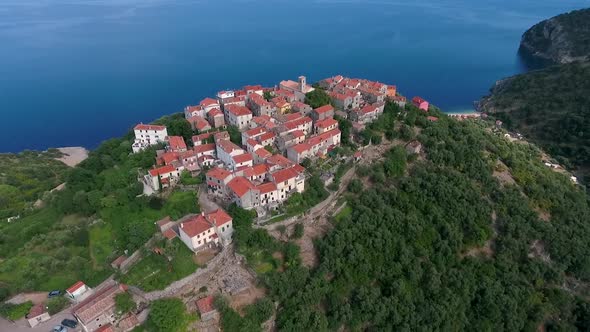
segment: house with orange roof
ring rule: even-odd
[[[207,114],[207,119],[212,127],[215,128],[221,128],[225,127],[225,118],[223,113],[220,109],[216,108],[211,109]]]
[[[387,98],[391,98],[390,99],[396,96],[397,94],[397,89],[396,85],[389,85],[388,87],[387,85],[387,90],[386,94]]]
[[[196,130],[200,132],[210,130],[211,126],[207,120],[203,117],[199,116],[193,116],[185,119],[188,121],[191,126],[192,131]]]
[[[211,98],[207,97],[201,101],[199,105],[205,112],[206,113],[215,108],[219,109],[221,107],[218,101],[218,100]],[[200,116],[204,116],[204,113],[203,115]]]
[[[332,118],[325,118],[327,119],[317,121],[314,125],[314,133],[316,134],[320,134],[338,128],[338,121]]]
[[[384,102],[386,96],[386,92],[382,92],[379,90],[368,87],[361,86],[361,87],[357,89],[361,94],[362,98],[368,103],[371,103]]]
[[[287,155],[288,159],[296,163],[301,163],[306,158],[313,158],[319,155],[324,155],[341,142],[341,131],[337,128],[311,137],[304,142],[293,146],[287,149]]]
[[[230,201],[235,202],[239,206],[245,209],[251,209],[259,206],[259,192],[256,188],[249,180],[242,176],[235,176],[227,185],[227,193],[229,197]]]
[[[161,167],[160,167],[149,170],[148,174],[146,176],[146,182],[151,186],[153,190],[158,191],[164,188],[175,185],[181,175],[178,169],[171,165],[166,165]]]
[[[224,109],[226,118],[226,122],[230,125],[236,126],[239,130],[243,130],[248,127],[250,122],[252,118],[252,112],[247,108],[243,106],[230,105],[226,105]]]
[[[268,173],[268,166],[265,164],[258,164],[253,166],[245,168],[234,174],[236,174],[244,177],[253,182],[262,182],[265,180],[266,176]]]
[[[278,195],[277,187],[275,183],[271,182],[265,182],[255,187],[259,192],[260,206],[267,206],[279,202]]]
[[[277,135],[273,132],[267,132],[257,137],[257,141],[263,146],[265,147],[267,146],[271,146],[275,143]]]
[[[335,75],[337,76],[327,78],[320,81],[319,82],[319,86],[324,89],[330,90],[332,89],[338,84],[343,81],[344,77],[340,75]]]
[[[253,165],[253,158],[251,154],[247,153],[242,153],[244,154],[237,155],[232,157],[230,165],[229,165],[231,169],[235,170],[246,167],[249,167]]]
[[[215,309],[214,302],[214,297],[211,295],[208,296],[200,299],[196,301],[197,308],[199,312],[201,321],[207,321],[213,319],[214,319],[217,314],[217,310]]]
[[[254,159],[255,164],[263,163],[267,162],[265,161],[272,156],[272,155],[273,154],[264,148],[262,147],[257,149],[252,152],[251,153]]]
[[[362,124],[366,124],[374,121],[383,113],[384,109],[384,103],[375,103],[373,104],[366,104],[363,108],[354,110],[350,112],[351,120],[355,121]]]
[[[199,169],[198,158],[197,153],[195,150],[191,149],[184,152],[179,153],[179,159],[181,163],[183,168],[188,171],[193,172]]]
[[[72,309],[72,313],[76,318],[84,330],[89,332],[96,331],[109,324],[115,324],[117,318],[115,310],[115,299],[116,295],[127,291],[127,286],[111,280],[111,281],[106,282],[106,285],[96,291],[78,304]]]
[[[135,140],[132,147],[133,154],[143,150],[149,146],[154,145],[165,142],[166,137],[168,136],[167,129],[165,126],[153,125],[139,124],[134,127]]]
[[[206,179],[207,183],[208,193],[219,196],[226,196],[226,187],[229,182],[234,178],[234,175],[230,172],[224,169],[215,167],[217,168],[213,168],[206,173]]]
[[[297,192],[302,193],[304,190],[305,176],[293,168],[286,168],[275,172],[270,174],[270,179],[276,186],[277,196],[277,200],[281,202],[287,199],[292,193]]]
[[[246,151],[232,142],[228,140],[217,140],[216,143],[216,147],[217,157],[226,165],[232,165],[233,161],[233,157],[238,155],[245,154]]]
[[[290,91],[283,89],[278,89],[274,91],[274,96],[281,97],[285,99],[288,102],[292,104],[293,103],[299,101],[298,97],[291,91]]]
[[[280,169],[288,168],[292,167],[296,164],[295,163],[282,155],[278,154],[276,154],[271,156],[266,159],[266,164],[268,165],[270,173]]]
[[[213,135],[212,133],[205,133],[201,134],[192,136],[192,141],[194,146],[196,146],[208,143],[209,140],[210,142]]]
[[[187,151],[187,147],[186,142],[185,142],[183,137],[179,136],[168,136],[167,140],[168,146],[168,151],[177,152],[183,152]]]
[[[306,77],[300,75],[297,82],[291,80],[281,81],[279,85],[281,89],[288,90],[286,91],[292,92],[297,100],[303,102],[305,99],[305,94],[311,92],[315,90],[314,88],[307,84]]]
[[[407,101],[406,97],[402,96],[393,96],[395,97],[391,97],[391,100],[400,107],[403,108],[406,106]]]
[[[253,117],[249,125],[249,129],[253,129],[257,127],[263,127],[269,130],[275,127],[275,120],[274,118],[267,115],[262,115],[264,116],[257,116]]]
[[[235,97],[224,99],[222,102],[222,110],[225,110],[225,107],[232,105],[245,107],[246,105],[246,95],[237,96],[237,94]]]
[[[310,117],[302,117],[295,120],[286,122],[278,127],[277,131],[281,136],[293,131],[298,130],[302,131],[306,136],[312,132],[312,126],[313,122]]]
[[[422,97],[417,96],[413,98],[412,99],[412,104],[421,110],[428,112],[429,106],[429,102],[422,98]]]
[[[263,127],[254,127],[256,128],[246,130],[241,133],[242,143],[243,145],[247,145],[246,144],[249,139],[254,139],[261,135],[265,134],[267,131],[267,129]]]
[[[334,107],[330,105],[325,105],[314,109],[311,113],[311,117],[314,121],[318,121],[323,120],[327,118],[333,118],[334,116]]]
[[[197,116],[204,117],[206,113],[204,109],[199,105],[195,105],[197,106],[187,106],[184,108],[184,112],[185,118],[189,119],[188,118]]]
[[[291,105],[285,98],[281,96],[277,96],[270,101],[274,106],[275,110],[276,108],[276,113],[280,114],[284,114],[289,112],[291,109]]]
[[[305,141],[305,133],[301,130],[295,130],[290,132],[289,132],[284,135],[280,136],[278,136],[276,141],[278,149],[281,151],[285,151],[287,148],[297,144],[299,144]]]
[[[253,94],[248,95],[246,104],[255,116],[264,116],[262,115],[271,116],[276,112],[274,107],[272,103],[264,99],[261,95],[255,93],[251,93]]]
[[[197,158],[206,155],[208,155],[215,158],[216,156],[216,145],[213,143],[207,143],[209,144],[204,144],[193,146],[193,150],[196,154]]]
[[[194,216],[183,222],[178,226],[179,237],[187,246],[192,251],[197,252],[203,249],[220,245],[224,246],[231,243],[233,231],[232,218],[223,209],[218,209],[207,213],[202,212],[201,214]]]
[[[221,90],[223,91],[219,91],[216,95],[217,99],[222,102],[226,99],[235,97],[235,94],[233,90]]]
[[[33,328],[39,324],[49,320],[52,319],[47,311],[44,303],[38,303],[32,307],[31,308],[26,316],[26,318],[31,328]]]

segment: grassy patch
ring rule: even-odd
[[[338,222],[339,222],[350,216],[352,212],[352,208],[348,205],[345,206],[345,207],[334,216],[335,221]]]
[[[263,274],[272,271],[274,267],[272,266],[274,265],[268,262],[261,262],[260,264],[256,265],[255,270],[257,274]]]
[[[110,257],[114,251],[115,247],[115,235],[110,224],[100,224],[92,227],[89,229],[90,249],[89,247],[90,253],[94,266],[96,266],[107,263]]]
[[[26,302],[18,305],[5,303],[5,304],[0,305],[0,315],[10,320],[14,321],[24,317],[29,311],[33,305],[31,301]]]
[[[145,291],[162,290],[173,282],[181,279],[195,272],[198,266],[193,259],[194,253],[187,248],[180,240],[176,239],[166,246],[164,255],[159,255],[152,252],[149,253],[131,268],[129,272],[121,278],[121,282],[131,285],[136,286]],[[173,258],[170,262],[167,258],[168,254]]]

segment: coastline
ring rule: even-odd
[[[74,167],[86,159],[88,156],[89,151],[83,147],[61,147],[57,148],[63,155],[59,158],[54,158],[57,160],[62,162],[70,167]]]

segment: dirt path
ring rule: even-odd
[[[73,167],[77,165],[88,157],[88,150],[82,147],[64,147],[62,148],[58,148],[59,151],[63,153],[62,157],[56,159],[62,162],[68,166]]]
[[[207,192],[207,185],[204,183],[199,186],[198,198],[198,202],[200,207],[202,211],[211,211],[215,210],[219,208],[219,206],[215,201],[211,200]]]

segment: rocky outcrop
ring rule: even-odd
[[[538,23],[525,32],[522,37],[519,52],[527,60],[538,61],[549,64],[559,64],[570,63],[576,61],[581,61],[590,60],[590,9],[586,9],[578,10],[556,16]]]

